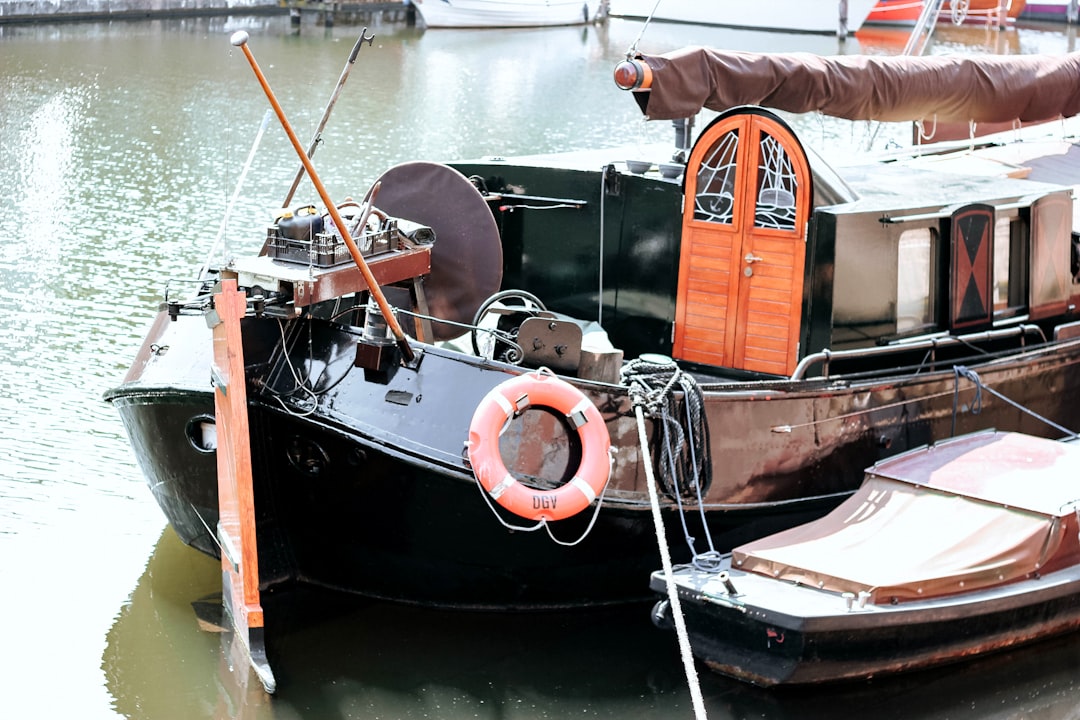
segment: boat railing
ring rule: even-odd
[[[487,193],[483,198],[490,203],[499,202],[507,203],[503,208],[507,210],[522,209],[548,209],[565,208],[582,209],[588,206],[588,200],[568,198],[560,198],[545,196],[539,196],[511,193]]]
[[[805,379],[811,368],[821,366],[821,378],[828,378],[832,362],[841,361],[861,360],[926,349],[931,356],[927,364],[932,366],[935,361],[932,355],[939,349],[950,347],[965,346],[1011,338],[1019,338],[1021,346],[1025,346],[1027,336],[1031,335],[1037,337],[1041,342],[1046,343],[1046,336],[1039,326],[1031,324],[1024,324],[1011,327],[955,336],[949,335],[929,338],[913,341],[897,342],[889,345],[834,351],[826,349],[809,355],[802,359],[792,373],[790,379],[794,381]]]
[[[947,206],[935,212],[908,215],[884,216],[878,220],[883,224],[901,224],[913,222],[939,221],[950,217],[958,210],[965,206],[963,203]],[[1003,212],[1025,208],[1029,208],[1044,195],[1029,195],[1012,202],[994,205],[995,212]]]

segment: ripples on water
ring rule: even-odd
[[[272,704],[230,681],[218,636],[198,631],[189,603],[221,587],[215,563],[177,544],[145,488],[118,418],[100,394],[123,377],[167,283],[190,278],[205,259],[267,106],[243,56],[227,43],[233,30],[249,29],[253,51],[302,139],[307,142],[360,28],[290,27],[286,19],[220,18],[137,23],[0,26],[0,193],[7,205],[0,215],[0,572],[2,632],[0,717],[433,717],[690,716],[688,700],[670,636],[652,631],[642,610],[608,615],[545,616],[538,619],[430,613],[379,605],[344,606],[322,599],[279,608],[284,628],[278,672],[289,685]],[[631,100],[613,88],[610,70],[639,33],[637,24],[614,20],[605,27],[487,32],[425,32],[372,19],[375,46],[363,48],[314,161],[332,196],[361,195],[382,171],[400,161],[520,154],[671,140],[667,123],[645,125]],[[712,717],[828,717],[835,708],[889,716],[951,716],[1066,716],[1080,701],[1072,676],[1057,669],[1077,667],[1075,643],[1044,649],[1046,665],[1020,653],[917,684],[887,684],[813,700],[756,693],[713,677],[702,677]],[[904,45],[902,32],[849,40],[653,25],[639,47],[654,53],[691,43],[752,50],[895,53]],[[233,251],[257,246],[271,208],[279,204],[297,166],[284,134],[271,122],[226,233]],[[976,27],[942,30],[936,51],[1059,52],[1072,49],[1075,34],[1052,29],[996,34]],[[792,119],[810,145],[858,147],[870,131],[813,117]],[[996,685],[978,685],[983,673],[995,673]],[[305,183],[297,200],[315,194]]]

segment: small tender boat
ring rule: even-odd
[[[654,0],[610,0],[609,16],[636,19],[652,18],[657,21],[686,23],[796,33],[836,34],[842,29],[853,32],[860,28],[878,0],[847,0],[846,4],[831,0],[764,0],[755,3],[735,2],[703,2],[699,0],[660,0],[659,4]]]
[[[944,0],[938,22],[976,22],[1015,21],[1024,12],[1026,0],[1005,0],[1004,6],[997,0],[971,0],[965,3],[952,3],[948,0]],[[922,0],[879,0],[866,19],[867,25],[887,25],[914,26],[924,11],[926,3]]]
[[[585,24],[600,20],[600,0],[411,0],[427,28],[463,28],[559,26]]]
[[[694,655],[718,672],[760,685],[805,684],[860,679],[941,665],[1080,629],[1080,444],[992,431],[946,440],[878,463],[868,470],[860,490],[824,518],[738,547],[708,569],[682,566],[671,573]],[[663,599],[654,610],[654,620],[664,626],[670,618],[671,604]],[[656,592],[668,593],[666,574],[655,572],[650,583]]]

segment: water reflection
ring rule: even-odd
[[[564,614],[510,615],[438,612],[309,591],[281,592],[266,599],[271,655],[280,690],[271,700],[230,651],[229,637],[201,629],[192,602],[218,608],[219,570],[217,563],[189,551],[167,530],[157,545],[143,576],[109,633],[102,665],[118,711],[130,718],[448,718],[565,718],[598,716],[656,718],[691,716],[692,710],[673,635],[652,628],[646,607]],[[711,718],[835,718],[841,709],[844,715],[903,719],[1017,717],[1074,718],[1080,695],[1075,669],[1080,665],[1080,642],[1069,637],[960,666],[886,680],[804,691],[764,691],[720,678],[700,668],[703,695]]]

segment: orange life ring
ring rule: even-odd
[[[477,480],[497,503],[514,514],[532,520],[560,520],[573,516],[588,507],[603,490],[610,476],[610,439],[602,417],[591,401],[574,386],[548,373],[537,372],[509,379],[490,391],[476,408],[469,429],[468,456]],[[499,452],[498,439],[508,420],[528,406],[549,407],[563,414],[578,433],[582,444],[582,456],[580,464],[571,480],[558,488],[550,490],[539,490],[523,484],[508,471]]]

